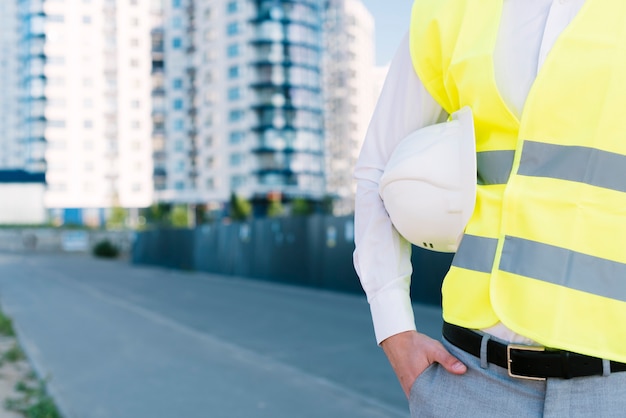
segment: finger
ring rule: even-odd
[[[443,346],[440,349],[436,351],[436,356],[434,360],[442,366],[449,372],[455,374],[463,374],[467,371],[467,367],[459,360],[448,352]]]

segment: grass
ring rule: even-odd
[[[12,320],[7,316],[0,311],[0,335],[8,336],[12,337],[16,335],[15,334],[13,327]]]
[[[22,360],[26,359],[26,357],[24,353],[20,347],[16,344],[15,343],[12,347],[1,356],[0,361],[16,362]]]
[[[62,418],[53,400],[48,394],[46,390],[46,381],[37,378],[36,374],[30,370],[25,377],[17,382],[15,389],[19,396],[16,398],[7,399],[4,406],[7,409],[21,414],[26,418]],[[25,360],[26,357],[23,351],[16,342],[5,352],[0,355],[0,366],[5,362],[14,362]],[[0,335],[15,338],[15,333],[11,318],[7,317],[0,309]]]
[[[20,398],[7,400],[5,407],[10,410],[23,414],[26,418],[62,418],[52,399],[47,393],[45,386],[45,382],[40,380],[21,380],[16,385],[15,390],[21,394]]]

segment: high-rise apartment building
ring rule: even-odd
[[[233,192],[251,200],[260,211],[270,196],[280,196],[287,201],[297,197],[319,202],[325,195],[323,113],[321,72],[323,0],[282,1],[268,0],[166,0],[163,39],[165,61],[163,82],[164,92],[164,159],[159,168],[157,187],[159,200],[172,202],[225,203]]]
[[[355,185],[353,179],[353,171],[379,92],[379,83],[374,82],[375,74],[374,18],[360,0],[330,0],[326,2],[324,75],[325,98],[326,163],[327,192],[335,198],[334,213],[338,215],[350,214],[354,209]]]
[[[31,171],[45,171],[47,184],[45,205],[66,221],[98,223],[102,220],[104,209],[116,206],[135,208],[149,206],[152,202],[151,95],[150,70],[150,0],[132,0],[124,1],[102,0],[62,1],[56,0],[18,0],[19,34],[20,140],[25,158],[25,167]]]
[[[22,155],[19,147],[17,130],[19,113],[18,105],[18,54],[17,43],[18,35],[17,2],[13,0],[6,1],[0,1],[0,169],[19,168],[23,167]]]

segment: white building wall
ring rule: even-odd
[[[150,98],[150,69],[149,0],[141,0],[112,4],[103,0],[89,2],[46,2],[46,54],[48,58],[45,70],[47,79],[46,94],[48,101],[46,111],[47,123],[45,135],[48,142],[46,153],[48,190],[45,199],[47,208],[106,208],[117,205],[124,207],[146,207],[152,202],[152,188]]]
[[[117,3],[117,33],[118,85],[117,108],[118,130],[118,192],[120,205],[124,207],[148,207],[153,201],[151,134],[151,108],[150,104],[151,90],[150,76],[151,68],[150,31],[151,27],[150,12],[150,0],[139,0],[135,2],[126,1]]]
[[[251,124],[249,80],[249,68],[247,64],[251,58],[251,50],[249,44],[254,35],[248,21],[252,15],[252,7],[248,2],[240,0],[236,2],[222,1],[212,2],[200,1],[204,6],[203,11],[205,18],[200,19],[201,24],[198,31],[198,79],[199,97],[202,101],[199,118],[199,131],[203,146],[200,153],[201,181],[199,185],[207,201],[227,201],[231,191],[246,197],[250,197],[255,185],[252,177],[248,176],[252,162],[251,150],[252,134],[249,129]],[[229,9],[228,3],[237,4]]]
[[[0,168],[22,168],[24,164],[18,141],[18,134],[17,130],[18,122],[18,66],[17,57],[18,33],[17,0],[2,0],[0,4]]]
[[[0,183],[0,194],[2,197],[2,205],[0,205],[0,224],[44,224],[47,220],[47,214],[43,204],[43,199],[46,186],[42,183]]]
[[[248,113],[247,62],[250,58],[248,43],[252,36],[248,22],[251,12],[251,7],[248,1],[219,1],[193,0],[194,18],[192,24],[187,8],[192,0],[184,0],[177,8],[172,1],[165,8],[165,81],[166,95],[167,189],[157,195],[160,200],[184,202],[223,202],[229,199],[231,188],[246,196],[252,187],[251,180],[248,176],[250,159],[249,154]],[[190,152],[194,159],[195,182],[189,179],[192,167]],[[239,111],[242,117],[232,121],[231,113]],[[196,111],[194,119],[187,115],[192,107]],[[232,134],[240,131],[242,135],[234,142]],[[189,26],[193,26],[193,38],[187,36]],[[182,46],[176,48],[177,40],[182,40]],[[238,98],[232,99],[234,91],[238,91]],[[188,135],[190,130],[195,130],[195,136]],[[187,49],[193,46],[193,54]],[[189,76],[192,67],[193,77]]]
[[[335,198],[334,210],[337,215],[350,214],[354,208],[355,185],[352,177],[354,168],[378,95],[377,89],[372,87],[372,82],[375,72],[374,21],[372,16],[360,0],[331,0],[328,4],[326,26],[325,89],[326,113],[326,158],[327,192]]]

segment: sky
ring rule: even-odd
[[[410,21],[410,13],[412,4],[412,0],[362,0],[365,5],[370,12],[374,16],[376,28],[376,61],[377,65],[385,65],[390,62],[403,36],[408,29]]]

